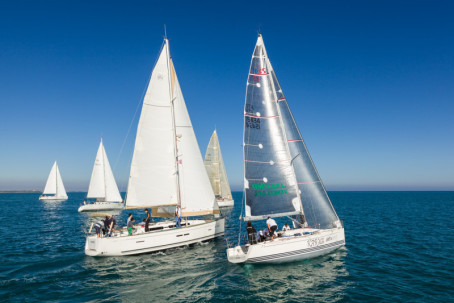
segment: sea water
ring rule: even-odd
[[[86,193],[69,193],[69,200],[61,202],[43,202],[38,200],[39,194],[0,194],[0,301],[25,302],[43,301],[68,302],[304,302],[446,302],[454,300],[454,192],[329,192],[332,202],[345,227],[346,246],[323,257],[280,265],[244,265],[230,264],[226,257],[226,243],[237,243],[239,234],[242,193],[234,193],[235,207],[226,211],[226,236],[210,242],[156,253],[135,256],[95,258],[84,255],[85,235],[93,219],[76,212]],[[134,210],[136,222],[145,217],[143,210]],[[128,211],[123,211],[117,222],[124,225]],[[255,221],[255,229],[265,228],[265,222]],[[244,233],[244,221],[240,227]],[[286,222],[285,217],[279,224]]]

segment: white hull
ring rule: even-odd
[[[234,202],[233,198],[232,200],[225,199],[223,200],[217,200],[217,203],[219,207],[232,207],[234,206]]]
[[[232,248],[227,248],[227,253],[228,261],[232,263],[279,263],[295,261],[312,258],[330,253],[340,247],[345,245],[345,241],[344,228],[338,228],[319,230],[304,228],[291,230],[284,232],[282,237],[277,238],[273,241],[268,241],[259,243],[252,245],[237,246]],[[305,235],[304,233],[310,233]]]
[[[102,211],[119,210],[123,210],[125,205],[121,202],[97,202],[90,204],[86,204],[79,207],[78,212],[87,212]]]
[[[183,226],[186,222],[190,224],[181,228],[175,228],[175,222],[170,221],[154,223],[149,224],[151,231],[145,234],[143,226],[134,226],[137,230],[132,236],[128,236],[127,230],[124,229],[113,234],[112,237],[101,237],[99,238],[95,235],[88,236],[86,240],[85,249],[85,254],[89,256],[119,256],[139,254],[159,251],[177,247],[184,246],[208,240],[224,235],[224,229],[225,219],[221,218],[216,220],[190,220],[182,222]]]
[[[64,201],[68,199],[68,197],[66,196],[64,197],[50,196],[41,195],[39,198],[39,200],[44,201]]]

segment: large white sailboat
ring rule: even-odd
[[[87,201],[84,201],[84,205],[80,206],[78,210],[80,212],[107,211],[121,210],[125,207],[119,191],[111,168],[107,156],[102,139],[101,140],[94,164],[87,194]],[[89,202],[89,199],[96,199],[96,202]]]
[[[39,200],[46,201],[60,201],[67,200],[68,198],[66,191],[64,187],[60,173],[58,167],[56,160],[53,165],[47,180],[43,193],[39,198]]]
[[[245,221],[262,220],[272,217],[285,217],[292,220],[295,228],[281,233],[279,237],[273,240],[236,246],[227,249],[228,260],[233,263],[278,263],[306,259],[329,253],[345,244],[344,228],[334,209],[307,149],[270,62],[261,35],[259,35],[252,57],[247,86],[244,115],[244,164],[245,170],[244,181]]]
[[[112,232],[111,237],[99,237],[90,234],[86,239],[85,254],[92,256],[114,256],[147,253],[191,244],[215,238],[224,234],[224,225],[225,219],[219,216],[219,210],[204,164],[170,55],[168,39],[164,39],[159,58],[153,70],[144,99],[138,126],[127,192],[126,209],[141,208],[152,208],[152,216],[168,218],[163,221],[150,223],[148,232],[145,232],[144,224],[136,225],[133,234],[129,236],[126,229]],[[182,217],[181,228],[176,227],[174,216],[177,205],[181,207]],[[189,219],[194,216],[206,216],[202,219]]]
[[[231,192],[222,156],[219,142],[216,130],[215,129],[211,137],[206,151],[204,163],[219,207],[234,207],[234,202]]]

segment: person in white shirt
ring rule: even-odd
[[[275,238],[276,238],[275,231],[279,229],[278,228],[276,221],[270,217],[268,217],[268,220],[266,221],[270,234],[270,238],[271,236],[272,240]]]
[[[284,231],[290,230],[290,228],[288,224],[289,223],[285,223],[285,224],[282,229],[282,231],[283,231],[286,232]]]
[[[181,228],[181,208],[178,204],[176,207],[175,215],[176,219],[176,226],[177,228]]]

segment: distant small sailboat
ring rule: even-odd
[[[206,151],[204,163],[219,207],[234,207],[234,202],[231,192],[222,156],[219,142],[216,130],[214,130],[210,140]]]
[[[67,194],[64,187],[60,173],[58,167],[56,160],[51,170],[46,183],[43,193],[39,198],[39,200],[46,201],[60,201],[67,200],[68,198]]]
[[[129,235],[126,229],[117,230],[108,237],[86,236],[85,254],[91,256],[115,256],[141,254],[184,246],[212,239],[224,235],[225,218],[219,216],[220,212],[206,171],[197,141],[170,54],[168,40],[164,39],[163,47],[152,73],[144,99],[138,126],[129,179],[126,203],[126,209],[138,209],[151,208],[152,217],[168,218],[162,221],[149,223],[145,230],[145,224],[134,225],[135,232]],[[181,214],[181,227],[177,227],[175,216],[177,209]]]
[[[280,263],[311,258],[329,253],[345,244],[344,228],[336,213],[310,156],[270,62],[261,35],[259,35],[253,54],[247,84],[244,117],[244,179],[245,213],[243,219],[247,221],[267,219],[269,217],[285,217],[293,221],[294,229],[284,231],[275,240],[236,246],[227,249],[228,261],[234,263]]]
[[[119,191],[111,168],[107,156],[102,139],[101,140],[93,167],[91,178],[87,195],[87,200],[83,205],[79,207],[78,211],[81,212],[106,211],[115,210],[120,210],[124,208],[123,201]],[[88,199],[96,199],[94,203],[89,203]]]

